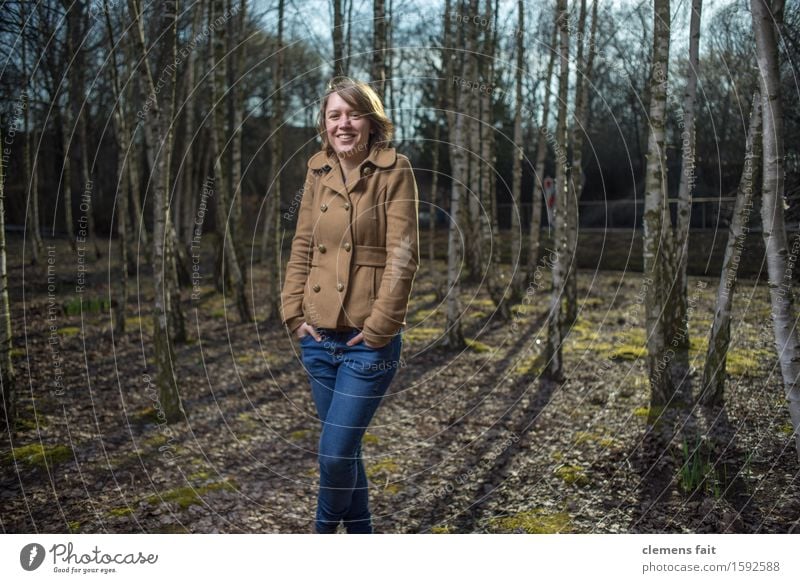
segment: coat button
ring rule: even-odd
[[[312,288],[314,292],[319,292],[321,288],[319,284],[314,284]]]
[[[350,251],[351,249],[351,245],[349,242],[345,242],[344,244],[344,248],[346,251]]]
[[[345,210],[349,210],[350,208],[350,203],[348,202],[347,201],[344,205]]]
[[[326,206],[328,205],[323,203],[320,207],[320,209],[322,212],[326,212],[328,207]]]
[[[337,290],[339,291],[343,291],[345,286],[344,285],[343,283],[338,283],[337,286]]]
[[[318,249],[320,253],[324,253],[326,252],[326,248],[324,244],[319,244],[318,247]]]
[[[363,170],[363,174],[365,175],[369,175],[372,171],[372,167],[370,166],[366,166]]]

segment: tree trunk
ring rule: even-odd
[[[530,229],[526,281],[531,282],[536,281],[536,273],[540,243],[542,202],[544,195],[543,177],[547,153],[547,139],[549,114],[551,97],[551,85],[556,53],[555,47],[557,36],[556,17],[552,28],[553,32],[550,44],[551,49],[545,79],[545,93],[542,111],[542,117],[538,133],[535,167],[534,172],[534,185],[532,195],[532,207]]]
[[[374,28],[373,39],[372,72],[371,70],[372,82],[372,86],[383,100],[385,94],[386,74],[387,29],[384,0],[373,0],[373,24]]]
[[[230,195],[223,163],[223,151],[221,146],[225,132],[224,112],[219,104],[225,92],[226,72],[224,26],[213,31],[213,46],[209,53],[209,68],[212,73],[210,77],[211,119],[210,131],[214,173],[217,190],[216,202],[217,220],[217,229],[220,240],[222,257],[224,262],[223,270],[226,270],[234,290],[238,314],[242,322],[251,322],[252,318],[244,278],[235,247],[234,234],[229,226],[228,210],[230,206]],[[209,27],[212,31],[215,14],[222,14],[223,0],[212,0],[209,10]]]
[[[723,403],[726,374],[726,361],[730,340],[731,310],[738,269],[747,236],[749,232],[748,223],[752,209],[753,190],[758,184],[762,152],[762,118],[760,93],[756,92],[753,99],[743,170],[738,188],[723,261],[718,291],[713,325],[710,333],[699,402],[709,406]]]
[[[279,13],[277,43],[273,65],[273,110],[271,140],[270,146],[272,178],[272,189],[268,194],[266,218],[262,242],[262,259],[267,267],[268,277],[268,294],[267,320],[280,320],[280,293],[281,287],[280,276],[282,263],[280,254],[282,233],[280,216],[281,194],[281,169],[283,162],[282,136],[283,114],[283,25],[285,1],[279,0]]]
[[[785,196],[783,114],[776,33],[773,17],[783,12],[782,2],[773,3],[772,16],[765,0],[751,0],[751,4],[761,91],[763,123],[762,214],[763,237],[765,242],[775,341],[799,459],[800,455],[800,387],[797,380],[800,375],[800,359],[791,285],[791,268],[787,263],[788,249],[784,217]],[[791,261],[796,259],[797,251],[792,248]]]
[[[591,84],[594,58],[594,45],[596,36],[598,0],[593,1],[591,29],[588,42],[584,48],[584,42],[586,25],[586,0],[581,0],[578,29],[579,35],[577,62],[580,68],[577,78],[575,92],[575,112],[572,131],[572,166],[570,172],[571,193],[574,200],[573,211],[570,215],[569,237],[570,241],[570,252],[575,259],[568,274],[565,325],[570,326],[576,322],[578,310],[577,301],[577,254],[579,223],[579,202],[583,194],[584,182],[582,159],[584,136],[588,134],[588,106],[587,87]]]
[[[515,150],[513,156],[512,181],[511,236],[512,243],[511,254],[511,268],[509,301],[516,304],[522,299],[526,285],[522,265],[522,250],[523,242],[521,218],[522,184],[522,163],[524,156],[522,125],[523,73],[525,61],[523,36],[520,31],[516,35],[516,62],[515,85],[514,126],[513,142]],[[524,0],[518,0],[517,4],[518,18],[517,30],[524,31]]]
[[[466,153],[467,140],[465,134],[467,113],[458,110],[463,103],[463,94],[456,90],[448,93],[452,98],[452,103],[446,108],[449,132],[449,145],[452,175],[449,228],[448,235],[446,322],[444,344],[453,350],[460,351],[466,346],[462,329],[460,296],[460,274],[462,266],[464,248],[461,244],[461,231],[463,227],[462,205],[466,189],[467,166]],[[446,0],[444,27],[450,31],[450,0]],[[447,58],[447,66],[452,73],[454,56],[451,51]],[[465,67],[462,57],[458,71],[463,74]]]
[[[230,26],[233,33],[227,39],[229,43],[226,51],[230,56],[230,84],[227,91],[230,135],[230,170],[227,190],[231,195],[231,231],[238,264],[245,288],[248,276],[247,268],[248,262],[244,239],[244,226],[242,220],[243,197],[242,190],[242,133],[244,103],[242,97],[241,83],[237,80],[242,79],[245,56],[245,33],[247,6],[246,0],[239,0],[239,6],[236,20],[230,19],[237,26]],[[233,12],[232,0],[226,0],[229,13]],[[277,57],[282,58],[280,53]]]
[[[702,0],[693,0],[691,11],[688,78],[683,100],[682,141],[682,170],[679,183],[675,237],[675,250],[673,271],[675,278],[671,290],[672,297],[669,304],[674,315],[669,335],[676,353],[675,363],[677,368],[674,374],[675,378],[682,378],[689,369],[688,354],[690,343],[688,329],[688,279],[687,274],[688,252],[692,197],[695,180],[695,132],[697,81],[699,68],[699,49]]]
[[[126,166],[127,156],[126,145],[130,145],[130,134],[127,124],[125,106],[125,100],[122,95],[118,73],[118,62],[116,57],[117,45],[111,20],[108,0],[103,0],[106,29],[110,55],[111,65],[108,69],[110,76],[115,105],[113,112],[113,119],[118,145],[117,165],[118,179],[117,195],[114,200],[118,202],[118,208],[115,209],[117,217],[117,228],[120,247],[120,264],[121,278],[117,305],[114,315],[114,329],[116,334],[124,334],[126,330],[126,324],[128,293],[128,225],[129,175]]]
[[[154,285],[154,344],[157,373],[156,382],[159,393],[159,404],[168,422],[176,422],[185,417],[178,389],[176,375],[173,365],[176,361],[169,326],[172,298],[169,292],[167,271],[171,266],[167,242],[170,225],[170,217],[168,191],[170,182],[170,151],[172,147],[172,124],[175,77],[174,68],[165,73],[167,87],[162,90],[167,99],[160,100],[147,58],[140,0],[128,0],[134,24],[134,38],[139,48],[143,80],[140,86],[144,91],[143,98],[150,106],[144,116],[144,124],[149,127],[150,138],[146,147],[152,150],[149,156],[152,160],[150,183],[154,185],[153,207],[154,211],[152,260]],[[162,4],[162,21],[166,29],[160,40],[170,63],[174,62],[176,53],[177,0],[164,0]]]
[[[568,227],[567,218],[570,211],[570,198],[567,190],[566,171],[567,124],[566,120],[567,112],[569,65],[569,15],[566,0],[557,0],[558,24],[560,41],[559,56],[559,88],[556,136],[557,143],[555,160],[556,170],[556,202],[553,214],[555,224],[554,245],[556,257],[552,272],[552,290],[550,308],[547,319],[548,329],[545,357],[547,376],[554,380],[563,380],[562,344],[563,340],[563,313],[562,300],[570,262],[573,258],[568,255]]]
[[[0,423],[4,425],[2,432],[13,436],[16,426],[16,392],[14,367],[11,359],[12,341],[12,334],[10,308],[8,290],[8,278],[6,254],[5,223],[5,213],[4,206],[5,198],[4,187],[5,181],[3,159],[0,157],[0,383],[2,390],[2,403],[0,403]],[[0,143],[3,143],[2,129],[0,126]]]
[[[339,75],[347,75],[347,69],[344,52],[344,17],[342,4],[343,0],[332,0],[333,18],[332,41],[333,39],[333,60],[332,67],[334,76]]]
[[[671,237],[671,226],[664,223],[667,200],[667,186],[665,139],[666,100],[667,92],[670,37],[670,13],[669,0],[654,0],[654,29],[653,62],[651,81],[650,120],[645,186],[643,242],[645,299],[646,312],[647,358],[651,392],[651,405],[656,406],[667,405],[672,395],[672,381],[669,369],[669,356],[666,351],[665,340],[666,330],[663,315],[669,281],[665,277],[665,257],[661,248],[666,237]]]
[[[128,170],[129,174],[131,199],[130,198],[132,216],[136,233],[134,238],[137,242],[137,256],[139,249],[147,250],[149,246],[149,235],[145,221],[145,210],[142,203],[140,170],[141,166],[141,155],[132,136],[130,143],[130,148]],[[135,63],[139,60],[138,47],[134,39],[135,35],[126,35],[131,39],[127,46],[129,62]],[[133,79],[131,85],[137,85],[140,94],[144,94],[141,76]],[[131,117],[135,114],[129,110]]]
[[[580,0],[580,7],[578,17],[577,55],[575,61],[578,72],[575,84],[575,112],[572,122],[572,132],[568,134],[569,145],[565,150],[565,155],[572,151],[572,167],[567,174],[567,195],[569,199],[566,206],[570,209],[566,216],[567,224],[567,254],[570,258],[567,267],[566,282],[564,286],[565,297],[564,322],[564,328],[572,327],[578,317],[578,268],[577,264],[578,256],[578,189],[575,183],[576,179],[582,182],[583,166],[575,167],[575,161],[582,165],[581,156],[583,152],[583,133],[584,129],[581,125],[579,117],[585,96],[583,89],[586,82],[586,76],[584,70],[585,65],[583,53],[586,33],[586,0]]]
[[[495,305],[495,316],[502,320],[509,320],[511,316],[508,302],[505,297],[506,281],[503,276],[501,260],[503,247],[499,233],[496,198],[495,130],[494,125],[493,105],[495,37],[497,29],[496,12],[492,6],[493,0],[486,0],[485,18],[493,23],[492,29],[486,31],[482,51],[482,69],[480,77],[490,89],[481,91],[478,103],[480,113],[477,120],[483,136],[480,141],[480,160],[478,164],[481,176],[480,193],[480,200],[483,212],[479,213],[481,264],[485,271],[484,279],[489,295]]]
[[[25,77],[25,85],[23,89],[24,105],[23,128],[24,132],[23,155],[23,175],[28,182],[28,195],[26,201],[26,222],[28,230],[27,235],[31,242],[31,264],[37,265],[43,252],[43,242],[41,238],[38,205],[38,170],[31,157],[31,90],[31,75],[28,69],[27,50],[28,41],[25,37],[25,29],[28,16],[24,4],[20,4],[19,10],[20,22],[19,39],[22,54],[21,65],[22,73]]]

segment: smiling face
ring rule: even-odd
[[[333,148],[335,153],[341,158],[347,158],[348,162],[358,163],[369,155],[369,140],[372,127],[369,117],[362,112],[355,109],[337,93],[332,93],[328,99],[325,111],[325,126],[328,142]]]

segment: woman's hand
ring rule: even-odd
[[[379,347],[374,347],[367,343],[364,339],[364,332],[360,332],[347,342],[347,346],[352,346],[359,343],[359,342],[363,342],[366,346],[374,350],[381,348]]]
[[[313,326],[307,323],[308,322],[303,322],[300,327],[296,330],[296,335],[298,339],[300,339],[309,334],[319,343],[322,339],[320,335]]]

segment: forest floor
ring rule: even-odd
[[[402,364],[364,440],[375,531],[391,533],[509,533],[800,532],[800,473],[770,327],[768,289],[747,279],[737,287],[725,407],[712,410],[690,406],[664,412],[650,409],[645,365],[642,274],[628,271],[579,271],[580,314],[564,345],[565,381],[556,384],[540,378],[549,292],[546,274],[514,310],[512,323],[499,321],[483,288],[465,282],[460,289],[468,348],[456,353],[434,344],[443,333],[445,306],[437,301],[433,279],[444,274],[444,264],[424,261],[415,283],[404,339]],[[5,532],[222,532],[307,533],[315,510],[318,473],[315,452],[320,429],[297,345],[276,322],[239,323],[233,304],[206,286],[198,302],[184,295],[190,340],[176,347],[178,378],[187,418],[170,426],[157,418],[151,323],[152,288],[148,277],[133,278],[127,335],[113,336],[108,313],[109,285],[117,286],[118,271],[104,259],[87,263],[85,292],[76,294],[77,261],[62,242],[53,258],[53,287],[48,291],[47,265],[22,268],[18,253],[10,256],[15,365],[18,379],[20,421],[13,443],[0,443],[0,528]],[[717,287],[715,279],[690,279],[691,389],[697,392]],[[255,267],[252,290],[266,290],[266,272]],[[265,310],[266,298],[254,296],[256,310]]]

